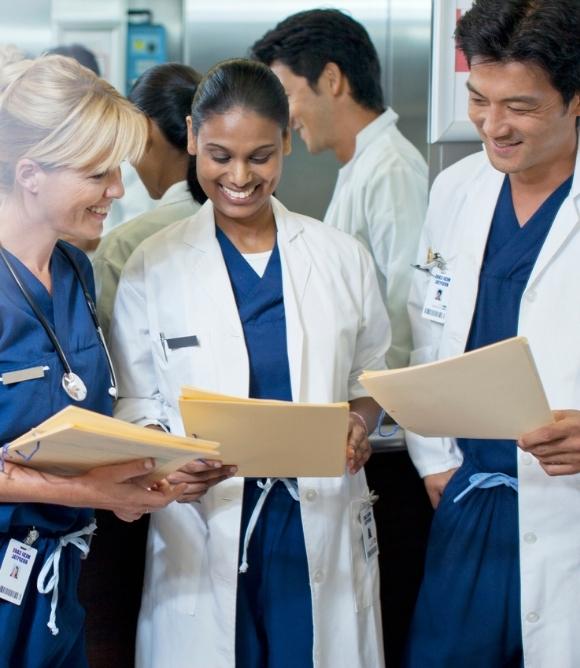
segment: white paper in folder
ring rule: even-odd
[[[553,417],[526,337],[515,337],[459,356],[413,367],[376,372],[365,372],[359,379],[362,385],[396,422],[406,429],[424,436],[439,436],[496,439],[516,439],[525,433],[552,422]]]

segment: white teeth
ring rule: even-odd
[[[96,213],[100,215],[107,215],[109,212],[110,208],[108,207],[98,207],[94,206],[96,207],[88,207],[89,211]]]
[[[258,186],[253,186],[249,189],[245,191],[235,191],[228,188],[222,185],[221,187],[228,196],[235,199],[242,200],[247,198],[251,196],[257,187]]]

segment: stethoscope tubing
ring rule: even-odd
[[[72,267],[81,287],[89,312],[97,333],[98,338],[104,350],[110,374],[111,386],[109,393],[116,399],[117,393],[117,380],[112,361],[97,315],[96,306],[85,281],[75,260],[63,244],[57,242],[57,246]],[[67,374],[73,373],[65,353],[54,331],[33,298],[20,279],[0,244],[0,255],[22,294],[30,306],[49,337],[64,369]]]

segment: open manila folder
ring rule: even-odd
[[[247,399],[212,393],[190,387],[183,387],[180,402],[180,408],[186,434],[219,441],[221,457],[224,464],[238,465],[237,476],[258,477],[330,477],[343,475],[346,463],[346,446],[349,407],[347,403],[325,404],[311,404],[269,400]]]
[[[219,444],[209,441],[183,437],[129,423],[74,406],[69,406],[9,444],[5,450],[4,459],[16,463],[47,472],[62,475],[71,475],[81,473],[95,467],[150,457],[155,459],[156,467],[146,478],[153,480],[159,480],[193,459],[204,458],[219,458]]]
[[[380,372],[364,372],[359,379],[362,385],[396,422],[406,429],[421,435],[491,439],[516,439],[527,432],[553,422],[553,418],[527,339],[523,337],[515,337],[458,356],[426,364]]]

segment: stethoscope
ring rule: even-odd
[[[64,351],[54,331],[31,295],[18,276],[1,245],[0,246],[0,256],[5,264],[17,285],[49,337],[64,369],[62,380],[62,386],[67,395],[75,401],[81,402],[87,397],[87,388],[82,379],[72,370]],[[116,377],[113,365],[97,315],[96,306],[85,281],[75,260],[63,244],[57,242],[57,246],[72,267],[81,286],[88,309],[96,329],[97,335],[105,353],[109,369],[111,386],[108,391],[109,395],[116,399],[118,394]]]

